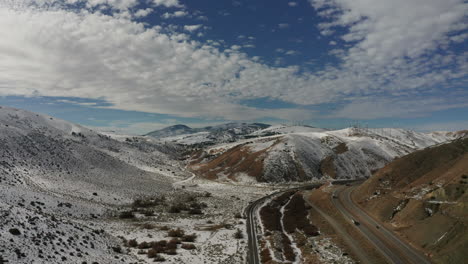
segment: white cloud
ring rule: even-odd
[[[174,18],[178,18],[186,16],[190,15],[189,14],[187,11],[183,11],[179,10],[180,11],[176,11],[172,13],[167,13],[169,12],[164,13],[161,17],[165,19]]]
[[[171,7],[175,7],[179,8],[184,7],[178,0],[152,0],[153,4],[156,6],[162,6],[170,8]]]
[[[427,123],[423,124],[419,124],[416,126],[406,126],[407,128],[414,129],[425,132],[440,131],[456,131],[467,130],[468,128],[468,121],[466,120],[461,120],[461,121],[439,122]]]
[[[287,23],[282,23],[278,24],[278,26],[280,29],[284,29],[289,27],[289,24]]]
[[[285,55],[297,55],[301,53],[295,50],[289,50],[285,52]]]
[[[296,2],[288,2],[288,5],[292,7],[295,7],[299,4]]]
[[[271,116],[290,118],[297,116],[310,116],[312,112],[292,109],[282,110],[257,109],[240,105],[236,101],[246,98],[262,97],[283,92],[284,82],[298,70],[294,68],[273,69],[249,59],[243,53],[233,50],[227,53],[219,50],[213,46],[188,40],[186,35],[173,32],[169,34],[162,33],[160,27],[145,28],[143,24],[120,18],[86,11],[78,13],[59,9],[49,10],[0,8],[0,29],[5,40],[0,43],[0,68],[5,69],[0,72],[0,95],[22,95],[67,96],[108,100],[117,109],[171,114],[188,117],[224,118],[234,120],[254,119]],[[193,30],[201,26],[187,28]]]
[[[203,26],[200,24],[196,24],[198,25],[186,25],[184,26],[184,30],[191,32],[195,31],[201,28]]]
[[[150,14],[154,11],[152,8],[148,8],[144,9],[141,9],[136,12],[135,13],[135,17],[139,18],[148,16]]]
[[[466,11],[459,1],[443,1],[445,8],[439,8],[440,3],[428,0],[423,9],[440,10],[439,14],[416,8],[415,14],[422,25],[433,19],[434,35],[417,31],[425,28],[407,18],[408,12],[398,13],[398,7],[394,7],[381,18],[363,4],[382,5],[381,1],[362,0],[352,3],[347,0],[334,1],[328,6],[320,6],[321,10],[336,9],[328,14],[330,25],[322,25],[323,30],[333,30],[332,24],[346,27],[351,30],[341,37],[349,43],[339,52],[334,52],[341,64],[334,66],[325,66],[317,72],[306,72],[295,66],[281,67],[283,61],[278,57],[275,67],[264,64],[237,49],[222,50],[218,47],[223,43],[219,40],[203,43],[194,41],[191,35],[177,32],[183,28],[171,25],[150,28],[131,19],[139,10],[129,1],[99,0],[119,11],[110,14],[89,9],[69,10],[60,7],[48,8],[32,8],[24,4],[33,1],[19,0],[0,3],[0,30],[2,37],[0,44],[0,95],[24,95],[65,96],[107,100],[117,109],[169,114],[187,117],[225,118],[231,120],[240,120],[270,117],[298,120],[308,120],[317,114],[303,109],[265,109],[243,106],[239,102],[245,99],[268,97],[302,105],[343,102],[350,102],[335,116],[348,117],[364,116],[371,118],[389,115],[384,111],[377,111],[371,116],[366,108],[355,108],[367,100],[386,99],[396,96],[409,98],[403,108],[408,113],[416,114],[450,106],[452,100],[468,100],[465,93],[446,93],[453,87],[465,87],[468,52],[458,52],[442,48],[454,41],[463,41],[464,35],[454,29],[462,27],[460,13]],[[427,100],[424,108],[419,107],[420,97],[414,96],[426,92],[444,94],[444,101]],[[406,30],[415,35],[409,39],[398,19],[409,21]],[[199,30],[203,25],[186,25],[183,29],[189,32]],[[159,5],[167,6],[181,5],[178,1],[158,1]],[[444,52],[430,53],[432,47],[440,47]],[[370,18],[356,21],[363,14]],[[465,107],[460,102],[451,107]],[[99,5],[97,1],[88,0],[90,4]],[[406,0],[410,7],[415,0]],[[387,21],[395,21],[392,28]],[[405,5],[400,0],[394,4]],[[132,7],[125,11],[118,8]],[[418,48],[411,42],[419,43]]]
[[[450,41],[447,34],[462,29],[467,29],[468,25],[463,22],[463,18],[468,11],[468,5],[462,0],[395,0],[391,1],[383,0],[333,0],[329,1],[315,0],[309,0],[315,7],[323,12],[329,10],[331,11],[322,15],[327,18],[332,18],[331,22],[322,23],[320,27],[326,34],[335,27],[347,27],[350,31],[343,35],[342,39],[348,42],[359,42],[351,52],[356,56],[366,55],[375,57],[374,61],[381,61],[386,63],[388,59],[405,56],[414,58],[439,47],[443,42]]]
[[[444,110],[456,108],[468,107],[468,101],[466,101],[466,93],[465,97],[455,98],[455,96],[446,96],[448,98],[431,96],[425,97],[416,95],[412,98],[408,97],[403,97],[383,98],[379,99],[373,98],[369,100],[371,98],[360,98],[355,100],[353,104],[346,105],[341,109],[332,114],[330,117],[360,119],[394,118],[407,118],[424,116],[433,111]]]

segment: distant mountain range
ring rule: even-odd
[[[204,143],[210,143],[233,142],[242,138],[256,131],[271,127],[267,124],[257,123],[228,123],[225,124],[200,128],[191,128],[185,125],[180,125],[182,124],[172,126],[159,130],[153,131],[145,135],[151,137],[188,145]]]

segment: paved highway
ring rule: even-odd
[[[377,222],[352,201],[351,197],[351,193],[355,186],[351,187],[344,186],[335,191],[332,201],[335,206],[349,221],[356,221],[359,223],[354,226],[363,233],[387,259],[391,263],[402,263],[425,264],[430,264],[431,262],[422,254],[401,240],[394,234],[379,223]]]

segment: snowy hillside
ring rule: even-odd
[[[221,125],[199,128],[191,128],[184,125],[176,125],[148,133],[147,135],[164,141],[187,145],[195,145],[199,144],[208,145],[217,143],[234,142],[240,139],[242,139],[255,132],[269,127],[270,125],[258,123],[229,123]]]
[[[129,136],[97,133],[87,128],[48,116],[7,107],[0,108],[0,263],[99,263],[103,264],[126,263],[153,263],[157,260],[175,264],[184,263],[199,264],[242,263],[247,249],[244,223],[240,215],[249,202],[272,191],[278,187],[260,186],[236,186],[217,183],[197,177],[185,169],[186,162],[181,161],[187,151],[185,147],[146,136]],[[237,126],[229,125],[218,130],[223,131],[232,129],[236,133]]]
[[[112,214],[117,206],[130,203],[137,197],[165,193],[172,189],[172,184],[177,178],[173,174],[183,174],[176,166],[177,147],[166,144],[149,143],[142,138],[129,138],[122,142],[100,134],[86,128],[47,116],[7,107],[0,107],[0,243],[2,247],[0,254],[0,262],[6,259],[13,263],[82,263],[83,261],[105,263],[131,263],[132,257],[118,253],[118,242],[116,238],[104,233],[88,221]],[[168,174],[169,167],[173,173]]]
[[[353,128],[334,131],[323,131],[312,132],[302,129],[283,127],[272,127],[270,131],[282,131],[271,136],[255,138],[234,143],[217,145],[196,153],[190,167],[197,173],[209,179],[219,179],[229,181],[236,181],[255,180],[265,182],[302,181],[323,177],[336,178],[350,178],[369,177],[372,172],[396,158],[420,149],[456,138],[456,134],[424,133],[419,133],[402,129],[390,129],[368,130]],[[262,133],[262,130],[254,133]]]
[[[202,129],[191,128],[187,126],[179,124],[179,125],[170,126],[160,130],[153,131],[145,135],[150,136],[156,138],[161,138],[172,137],[182,135],[186,135],[196,133],[204,130]]]
[[[325,129],[308,126],[298,126],[278,125],[273,125],[273,126],[260,130],[254,132],[250,135],[262,136],[266,136],[276,134],[283,134],[296,133],[317,132],[322,132],[326,131]]]

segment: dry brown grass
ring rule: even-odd
[[[341,143],[339,144],[333,149],[336,154],[342,154],[348,151],[349,150],[346,144],[347,143]]]
[[[336,171],[334,163],[334,159],[333,156],[327,156],[327,157],[323,159],[320,163],[320,171],[322,175],[327,175],[331,177],[332,178],[336,178]]]
[[[289,197],[295,192],[287,192],[274,199],[268,204],[261,208],[260,213],[261,219],[264,226],[266,230],[271,231],[282,231],[281,222],[281,216],[280,207],[284,205],[289,199]]]
[[[388,223],[387,227],[397,232],[402,238],[426,253],[433,255],[432,260],[437,263],[461,263],[468,258],[468,253],[466,249],[468,245],[468,187],[462,175],[468,175],[468,139],[461,139],[451,143],[418,151],[398,159],[378,171],[355,191],[354,197],[358,203],[374,217]],[[393,213],[393,208],[402,200],[411,197],[423,188],[428,188],[432,190],[420,199],[409,199],[408,203],[400,212],[396,213],[390,224],[388,215]],[[430,201],[446,201],[450,203],[431,204]],[[382,193],[375,198],[368,200],[371,195],[378,192]],[[430,208],[433,213],[428,215],[426,208]],[[444,235],[443,239],[438,239]],[[385,187],[383,183],[387,183]]]
[[[295,260],[295,255],[294,251],[291,246],[291,242],[289,238],[284,234],[282,234],[282,242],[283,246],[282,250],[286,260],[291,261],[291,262]]]
[[[317,227],[313,226],[307,218],[308,212],[305,202],[301,193],[296,193],[298,194],[293,195],[290,201],[286,207],[284,216],[283,221],[284,227],[287,233],[292,233],[296,230],[300,230],[309,236],[318,236],[318,231]]]

